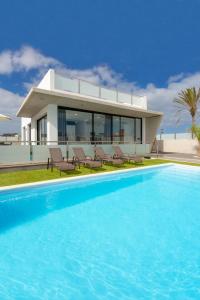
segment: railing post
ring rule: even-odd
[[[30,161],[34,160],[33,159],[33,152],[32,145],[32,141],[30,141]]]
[[[158,159],[159,153],[159,149],[158,140],[156,140],[156,147],[157,157]]]
[[[131,105],[133,105],[133,93],[131,91]]]
[[[116,102],[119,102],[118,95],[118,90],[116,90]]]
[[[101,98],[101,87],[99,85],[99,98]]]
[[[80,93],[80,79],[78,79],[78,93]]]
[[[69,147],[68,142],[67,140],[66,146],[66,150],[67,162],[69,158]]]

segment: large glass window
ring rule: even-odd
[[[38,120],[37,123],[37,140],[39,144],[45,144],[45,143],[47,139],[47,116],[44,116],[44,117]]]
[[[61,143],[61,141],[65,142],[67,138],[66,135],[66,113],[64,109],[59,109],[58,112],[58,139]]]
[[[116,142],[131,142],[142,143],[142,119],[138,118],[115,116],[105,114],[89,112],[60,108],[59,107],[58,114],[58,136],[60,142],[73,141],[92,141],[101,142],[105,141]]]
[[[133,143],[134,141],[135,123],[133,118],[121,117],[121,137],[120,141],[123,142],[128,142]]]
[[[87,112],[71,110],[65,110],[65,129],[64,129],[66,137],[66,140],[71,141],[90,141],[92,136],[92,114]],[[63,137],[62,133],[60,137]],[[60,122],[63,124],[63,121]],[[60,127],[64,127],[63,125]]]
[[[111,141],[112,132],[111,131],[111,126],[112,118],[110,115],[98,114],[94,113],[94,135],[93,139],[96,141]]]
[[[113,119],[113,127],[112,125],[113,129],[112,134],[113,141],[118,141],[118,143],[121,139],[121,129],[120,131],[121,126],[120,123],[121,125],[121,120],[119,119],[122,119],[118,116],[113,116],[112,121]]]

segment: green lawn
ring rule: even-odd
[[[149,159],[145,160],[143,165],[136,165],[133,163],[127,163],[120,167],[116,167],[109,165],[105,165],[97,170],[93,170],[88,168],[82,167],[81,168],[76,170],[77,171],[62,172],[60,177],[60,173],[55,167],[53,172],[50,171],[52,170],[42,169],[39,170],[21,171],[5,173],[0,173],[0,186],[7,186],[26,183],[48,180],[60,178],[64,178],[83,175],[92,174],[103,172],[107,172],[116,170],[132,168],[136,168],[144,166],[148,166],[162,164],[166,163],[173,162],[173,161],[157,159]],[[200,165],[192,163],[183,163],[181,164],[200,166]]]

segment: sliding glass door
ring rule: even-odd
[[[142,119],[138,118],[125,117],[121,116],[116,116],[107,114],[84,111],[75,110],[71,109],[59,108],[58,111],[58,137],[60,142],[72,141],[89,142],[89,141],[101,143],[106,142],[112,142],[131,143],[135,142],[138,143],[142,143]]]
[[[47,138],[47,116],[45,116],[43,117],[37,121],[37,141],[39,145],[43,145],[46,144]]]
[[[110,115],[100,114],[98,114],[94,113],[93,126],[94,128],[93,133],[94,131],[93,140],[98,142],[101,141],[110,142],[112,137],[112,130],[111,132],[112,126],[111,128],[112,119]]]

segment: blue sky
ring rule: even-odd
[[[185,115],[177,130],[175,123],[174,109],[171,104],[175,94],[183,88],[200,84],[200,20],[199,16],[200,6],[200,0],[97,0],[85,0],[31,1],[22,0],[18,1],[7,0],[0,2],[0,112],[9,114],[15,119],[11,122],[0,123],[0,132],[19,130],[19,121],[14,118],[15,113],[30,86],[38,81],[49,67],[63,69],[67,72],[74,72],[78,76],[109,85],[118,85],[124,89],[132,89],[138,93],[146,94],[149,99],[149,107],[157,110],[165,111],[165,118],[162,126],[166,132],[176,130],[181,131],[188,128],[188,119]]]

